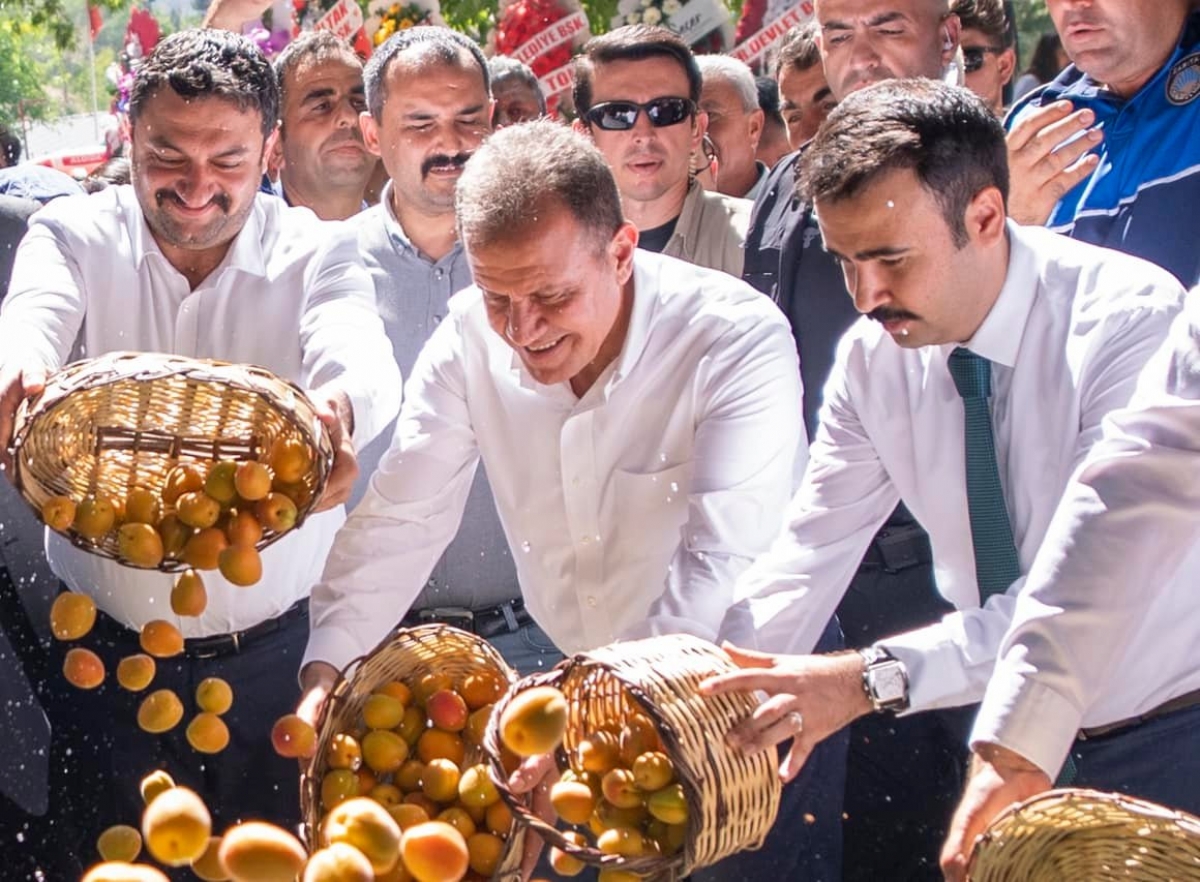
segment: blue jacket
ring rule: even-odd
[[[1101,161],[1094,174],[1074,188],[1056,206],[1046,226],[1078,239],[1121,250],[1151,261],[1167,269],[1188,287],[1200,283],[1200,233],[1196,219],[1200,216],[1200,13],[1191,14],[1175,50],[1160,70],[1133,96],[1126,100],[1102,89],[1100,84],[1071,65],[1053,81],[1016,104],[1007,119],[1010,128],[1027,110],[1067,98],[1078,108],[1092,108],[1098,124],[1103,126],[1104,139],[1095,150]]]

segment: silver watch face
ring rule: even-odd
[[[871,683],[875,698],[878,703],[885,704],[904,699],[906,692],[905,677],[900,664],[885,664],[874,668],[871,672]]]

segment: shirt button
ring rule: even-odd
[[[439,279],[439,280],[443,278],[444,274],[444,270],[441,268],[437,268],[435,271],[435,278]]]
[[[585,535],[580,538],[581,544],[586,545],[590,544],[592,541],[592,537],[589,535]]]
[[[597,600],[595,596],[588,596],[586,599],[587,605],[592,608],[595,608],[597,605]]]

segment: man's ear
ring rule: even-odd
[[[941,41],[941,60],[943,70],[949,66],[953,60],[960,44],[961,22],[956,14],[951,13],[944,18],[939,27]]]
[[[368,151],[374,155],[381,156],[381,151],[377,124],[369,111],[361,111],[359,118],[364,144]]]
[[[696,114],[693,129],[693,134],[690,152],[694,154],[702,147],[703,138],[707,131],[709,118],[707,113],[702,110],[698,110]]]
[[[262,160],[262,173],[266,174],[269,168],[279,168],[282,164],[281,127],[278,123],[267,137],[264,146]]]
[[[751,112],[748,128],[748,136],[753,149],[757,151],[762,134],[765,122],[765,112],[760,108]]]
[[[1008,84],[1012,78],[1015,70],[1016,60],[1016,55],[1013,47],[1009,47],[997,55],[997,64],[1000,75],[1000,81],[1002,87]]]
[[[626,221],[618,229],[611,240],[607,249],[609,256],[614,262],[619,283],[623,285],[628,280],[632,273],[633,261],[638,239],[638,230],[632,223]]]
[[[991,245],[1006,235],[1006,224],[1007,216],[1003,197],[998,187],[989,186],[977,193],[970,202],[965,213],[965,224],[969,237],[983,245]]]

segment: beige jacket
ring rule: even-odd
[[[692,180],[673,234],[662,252],[666,255],[676,257],[697,265],[722,271],[741,279],[744,261],[744,243],[748,228],[753,204],[750,200],[736,198],[705,190],[697,181]]]

